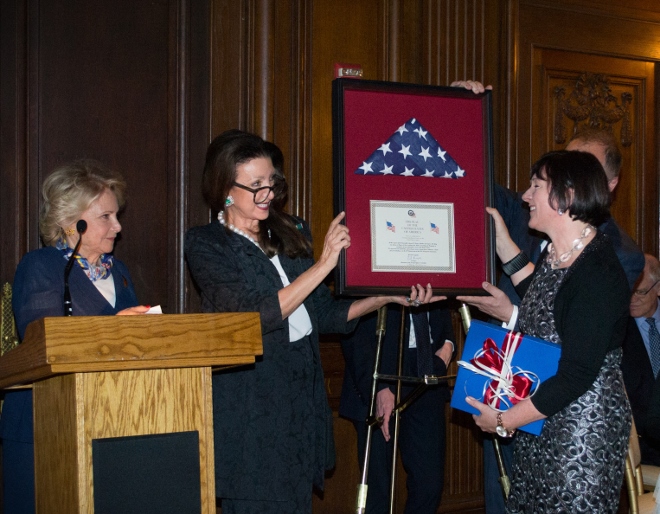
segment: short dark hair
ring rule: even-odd
[[[276,144],[264,140],[258,135],[233,128],[218,135],[210,144],[207,150],[206,159],[202,180],[202,190],[205,201],[214,212],[225,211],[225,202],[236,178],[238,166],[259,157],[270,159],[278,178],[270,206],[268,218],[259,222],[259,242],[261,247],[268,256],[272,257],[276,254],[285,254],[290,257],[311,256],[311,244],[297,228],[298,223],[289,215],[284,212],[288,190],[287,184],[282,172],[283,164],[283,154]],[[229,235],[233,233],[227,229]]]
[[[566,211],[572,218],[598,227],[609,215],[609,209],[611,202],[607,179],[602,166],[596,157],[592,153],[577,151],[554,151],[544,155],[531,167],[530,178],[534,176],[548,181],[550,185],[549,202],[553,209]]]
[[[604,169],[607,176],[608,180],[618,177],[620,173],[622,162],[622,156],[621,151],[614,135],[611,131],[587,127],[581,129],[571,138],[571,142],[575,141],[589,144],[594,143],[598,144],[603,147],[605,155],[605,160]]]

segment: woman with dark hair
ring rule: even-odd
[[[126,184],[121,175],[95,160],[80,160],[59,167],[48,176],[42,187],[43,200],[39,222],[40,235],[45,247],[27,253],[18,265],[13,282],[13,309],[19,335],[22,339],[29,322],[48,316],[62,316],[64,312],[64,272],[71,259],[75,259],[69,277],[72,315],[128,315],[145,313],[149,307],[139,306],[128,270],[124,264],[113,256],[114,242],[122,227],[116,216],[124,203]],[[5,514],[35,512],[32,390],[6,391],[0,424],[3,462],[3,502]],[[87,227],[77,254],[73,256],[73,250],[81,237],[76,228],[78,220],[85,220]]]
[[[626,331],[630,293],[625,274],[608,238],[594,228],[608,215],[610,200],[606,176],[598,160],[589,153],[560,151],[546,154],[532,167],[530,187],[522,197],[530,206],[529,227],[546,234],[550,241],[535,268],[512,241],[498,211],[488,208],[495,222],[497,252],[522,299],[518,319],[521,332],[561,345],[561,354],[557,374],[541,384],[534,395],[501,413],[473,398],[467,401],[481,413],[473,418],[481,429],[505,437],[510,436],[518,427],[539,419],[547,420],[539,437],[524,433],[518,433],[507,509],[509,513],[581,512],[617,512],[631,422],[631,411],[624,389],[620,366],[622,352],[621,347]]]
[[[281,151],[255,134],[232,130],[219,135],[209,146],[203,178],[203,194],[210,208],[218,214],[218,222],[189,230],[184,247],[190,271],[201,292],[203,311],[208,312],[235,312],[256,311],[260,313],[263,339],[263,357],[247,369],[222,371],[213,376],[216,495],[222,499],[223,514],[248,513],[312,513],[312,485],[322,488],[325,470],[334,465],[331,411],[327,402],[320,359],[318,333],[345,333],[354,329],[358,317],[391,302],[407,305],[418,305],[441,299],[432,295],[432,287],[412,286],[409,298],[395,296],[373,297],[351,301],[334,299],[322,281],[336,265],[340,251],[350,245],[348,229],[340,223],[345,214],[338,215],[331,223],[318,262],[313,261],[308,226],[301,220],[283,212],[287,186],[281,171]]]
[[[276,174],[276,180],[280,179],[284,180],[283,166],[284,168],[284,157],[280,147],[269,141],[264,141],[266,148],[271,160],[271,162]],[[288,192],[286,187],[284,190],[273,198],[270,208],[275,211],[282,211],[284,208],[288,200]]]

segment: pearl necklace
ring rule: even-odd
[[[575,251],[581,250],[584,246],[583,240],[589,236],[594,228],[592,225],[588,225],[582,230],[580,237],[574,240],[572,248],[558,257],[556,255],[556,251],[553,243],[550,243],[548,251],[549,252],[547,260],[553,270],[558,269],[562,263],[569,261]]]
[[[244,237],[254,244],[260,249],[261,249],[260,245],[255,239],[245,232],[231,224],[227,224],[224,218],[222,210],[218,214],[218,220],[222,226],[226,226],[235,233]]]

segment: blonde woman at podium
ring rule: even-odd
[[[13,308],[19,336],[23,338],[27,325],[34,320],[49,316],[79,315],[143,314],[149,308],[145,306],[139,306],[130,276],[125,265],[112,256],[115,239],[121,228],[117,215],[124,202],[125,182],[120,175],[96,161],[82,160],[57,168],[45,181],[42,189],[43,201],[40,216],[40,235],[45,247],[25,254],[18,266],[13,281]],[[6,392],[0,423],[0,434],[2,438],[4,514],[35,512],[32,395],[31,390]]]
[[[337,264],[339,253],[350,245],[348,229],[340,223],[345,214],[338,215],[330,225],[319,261],[313,261],[309,229],[303,221],[283,212],[288,187],[281,173],[282,155],[276,146],[252,134],[233,129],[218,136],[209,146],[203,177],[203,193],[210,208],[218,214],[218,220],[206,226],[193,228],[186,234],[185,249],[190,271],[201,293],[204,312],[260,312],[263,338],[263,357],[252,366],[216,373],[213,379],[216,493],[222,500],[223,514],[312,513],[312,486],[322,488],[325,470],[334,466],[331,412],[326,398],[318,342],[319,333],[348,333],[354,328],[358,317],[391,302],[408,305],[409,300],[399,296],[365,298],[355,301],[335,300],[322,282]],[[432,295],[432,289],[419,286],[411,287],[410,300],[417,305],[441,299]]]

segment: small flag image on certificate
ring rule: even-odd
[[[454,203],[380,201],[370,200],[371,256],[372,272],[419,272],[456,273],[454,210]]]

